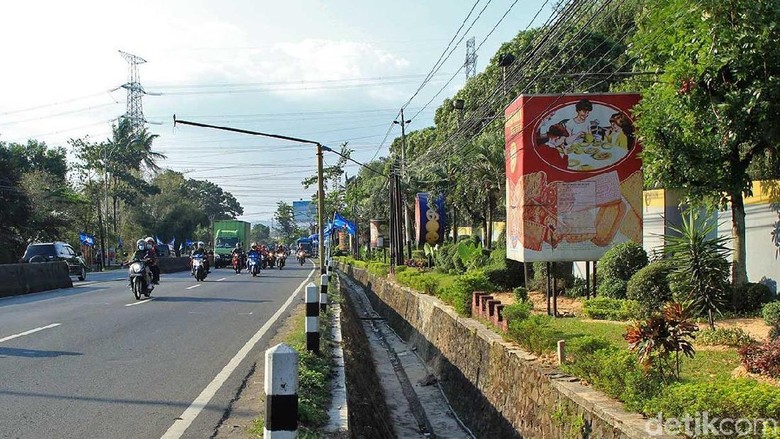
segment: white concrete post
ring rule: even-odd
[[[557,343],[557,357],[558,365],[562,365],[566,362],[565,345],[565,340],[559,340]]]
[[[311,281],[306,287],[306,313],[305,322],[306,342],[307,350],[314,352],[315,354],[319,354],[319,344],[320,339],[319,328],[319,306],[318,287]]]
[[[298,397],[297,391],[298,383],[298,353],[292,348],[285,344],[279,344],[265,351],[265,372],[264,383],[266,398],[264,434],[264,439],[285,439],[297,437]]]
[[[329,276],[326,274],[321,275],[320,299],[319,301],[320,305],[320,312],[325,312],[327,307],[327,293],[329,280]]]

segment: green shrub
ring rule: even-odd
[[[646,402],[642,411],[649,417],[655,417],[661,412],[665,418],[672,417],[682,418],[686,413],[691,414],[707,412],[710,419],[717,417],[721,419],[726,418],[736,419],[743,418],[753,419],[764,418],[780,419],[780,391],[774,386],[747,379],[725,378],[715,382],[703,383],[677,383],[664,388],[660,394]]]
[[[774,327],[776,326],[780,326],[780,301],[775,301],[764,305],[762,308],[762,315],[767,325]]]
[[[586,297],[587,293],[586,289],[587,285],[585,279],[574,277],[572,283],[572,284],[564,289],[561,293],[562,296],[574,298],[581,297]]]
[[[731,307],[733,311],[740,312],[750,312],[760,309],[763,304],[771,302],[773,294],[769,287],[761,283],[747,283],[749,284],[733,287],[732,294]]]
[[[390,265],[380,262],[372,262],[367,263],[368,267],[367,268],[369,272],[377,276],[381,277],[385,277],[389,274]]]
[[[412,259],[427,259],[424,250],[412,250]]]
[[[516,341],[530,352],[537,354],[541,354],[545,352],[553,351],[557,345],[556,331],[551,327],[552,317],[546,315],[534,314],[525,319],[520,319],[516,320],[508,319],[508,333],[509,337]]]
[[[505,306],[503,310],[503,315],[506,320],[510,321],[514,321],[525,320],[530,316],[533,309],[533,303],[529,301],[522,301],[514,304]]]
[[[402,272],[406,270],[407,268],[407,266],[403,265],[398,265],[400,266],[396,266],[395,269],[396,273]]]
[[[491,292],[498,291],[498,287],[491,283],[483,272],[477,271],[470,272],[456,278],[452,285],[441,290],[439,297],[446,302],[452,305],[460,315],[471,316],[471,307],[472,295],[474,291],[480,291]]]
[[[585,301],[583,305],[583,311],[587,317],[599,320],[604,320],[625,321],[635,317],[632,305],[635,305],[635,302],[623,299],[614,299],[606,297],[596,297]]]
[[[647,400],[658,394],[664,384],[661,376],[651,371],[645,371],[638,363],[635,356],[627,350],[616,347],[603,340],[595,340],[594,336],[589,340],[584,340],[581,347],[574,343],[572,354],[573,361],[562,366],[564,370],[573,375],[582,378],[596,388],[625,403],[627,410],[640,411]]]
[[[566,349],[567,353],[566,357],[571,362],[575,361],[579,358],[583,358],[587,355],[591,355],[600,350],[607,349],[614,346],[607,340],[603,337],[587,335],[572,339],[567,342]]]
[[[696,337],[696,341],[698,344],[711,346],[718,346],[741,347],[755,342],[755,340],[741,328],[726,328],[720,327],[713,330],[711,329],[706,329],[699,332]]]
[[[666,261],[661,260],[651,263],[637,271],[630,279],[627,284],[626,295],[628,299],[636,301],[640,309],[641,317],[648,317],[654,313],[660,311],[664,303],[671,300],[672,296],[667,277],[671,268]]]
[[[527,301],[529,299],[528,290],[524,287],[519,286],[513,289],[513,294],[516,301],[519,302]]]
[[[606,252],[598,262],[598,273],[600,278],[605,280],[610,279],[619,279],[626,282],[639,270],[648,264],[648,257],[642,246],[631,241],[628,241],[617,245]]]
[[[627,281],[616,278],[602,278],[598,284],[598,296],[615,299],[626,299],[627,287]]]

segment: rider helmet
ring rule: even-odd
[[[197,244],[197,248],[199,249],[203,249],[205,246],[204,242],[200,241]]]
[[[150,237],[145,238],[145,240],[146,244],[151,244],[152,246],[156,243],[155,242],[154,238]]]
[[[139,239],[136,244],[137,249],[142,251],[146,250],[146,244],[145,240],[141,239]]]
[[[252,244],[251,242],[251,249],[256,250],[257,246],[257,244],[253,242]]]

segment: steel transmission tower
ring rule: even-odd
[[[143,114],[142,97],[146,93],[139,79],[138,65],[148,61],[140,57],[120,50],[119,52],[129,64],[128,77],[128,82],[120,87],[127,89],[127,106],[126,113],[123,117],[129,121],[135,130],[143,127],[146,121]]]
[[[475,49],[475,38],[471,37],[466,44],[466,56],[464,64],[465,71],[467,80],[468,79],[476,75],[476,63],[477,57]]]

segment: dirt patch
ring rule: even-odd
[[[716,327],[735,328],[740,328],[757,340],[761,341],[763,340],[767,340],[769,336],[770,328],[761,318],[735,318],[737,319],[716,320]],[[709,325],[705,324],[701,324],[699,329],[707,329]]]
[[[578,317],[584,315],[582,311],[583,307],[583,301],[577,298],[564,297],[558,296],[557,301],[557,309],[560,314],[564,314],[568,313]],[[547,301],[545,292],[533,291],[529,291],[529,299],[534,303],[534,312],[546,313],[547,307]]]
[[[757,380],[757,381],[775,386],[780,387],[780,379],[777,379],[749,372],[748,372],[744,366],[739,366],[731,373],[732,377],[739,378],[748,378]]]

